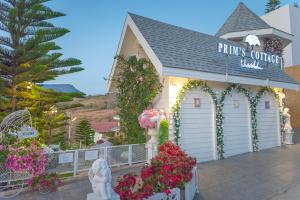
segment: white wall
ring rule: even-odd
[[[284,55],[283,55],[285,62],[285,67],[293,66],[298,65],[300,64],[300,56],[298,55],[300,51],[300,8],[297,8],[292,5],[286,5],[282,7],[263,16],[261,18],[265,21],[271,26],[278,29],[288,33],[294,34],[294,38],[291,44],[288,45],[284,50]]]

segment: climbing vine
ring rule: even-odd
[[[255,131],[252,126],[252,133],[254,130],[256,134],[257,129],[256,110],[257,105],[261,99],[264,94],[268,93],[273,94],[277,103],[279,107],[280,124],[281,142],[283,141],[283,136],[285,132],[284,131],[284,121],[283,110],[284,106],[282,101],[277,92],[273,89],[268,87],[263,87],[265,88],[261,88],[256,95],[252,100],[254,105],[255,110],[254,115],[255,113],[255,122],[252,122],[255,126],[254,125]]]
[[[212,97],[215,107],[217,116],[220,110],[218,104],[218,100],[217,96],[210,87],[207,86],[206,82],[198,80],[189,80],[181,89],[178,93],[175,103],[172,108],[172,112],[174,124],[175,134],[175,141],[178,145],[178,142],[181,136],[180,135],[180,130],[179,132],[180,126],[180,113],[181,103],[185,96],[188,91],[195,88],[199,88],[205,92],[207,92]],[[222,155],[223,149],[223,136],[221,130],[221,124],[218,124],[218,116],[217,118],[216,116],[217,122],[217,147],[218,155]]]
[[[228,87],[222,92],[219,101],[215,92],[208,86],[206,82],[198,80],[189,80],[181,89],[177,95],[175,103],[172,108],[172,112],[173,116],[175,133],[175,140],[177,144],[180,137],[180,113],[181,103],[185,96],[188,91],[195,88],[199,88],[204,91],[211,95],[215,106],[216,114],[216,121],[217,143],[217,150],[219,159],[224,159],[224,145],[223,124],[224,116],[223,114],[224,102],[227,95],[231,95],[233,90],[235,90],[240,93],[243,93],[247,98],[250,104],[252,136],[252,147],[253,151],[259,151],[258,142],[259,142],[257,132],[257,106],[262,96],[267,92],[274,94],[274,95],[279,106],[280,116],[281,138],[283,137],[284,131],[283,105],[283,104],[278,94],[275,90],[271,88],[265,87],[258,91],[258,92],[254,97],[252,92],[248,89],[244,88],[239,84],[232,84]]]
[[[222,112],[220,112],[222,116],[220,116],[222,127],[222,136],[223,134],[223,118],[224,120],[223,112],[224,102],[227,95],[231,95],[233,90],[235,90],[240,93],[243,93],[247,98],[250,105],[251,118],[252,132],[252,145],[253,151],[257,151],[258,149],[258,138],[256,132],[257,131],[253,132],[254,124],[252,123],[256,121],[256,116],[254,113],[256,109],[255,108],[256,104],[255,106],[252,102],[252,92],[249,90],[245,88],[241,87],[241,85],[239,84],[232,84],[224,90],[221,95],[219,103],[221,111]],[[256,131],[256,128],[255,129]]]
[[[144,59],[138,59],[134,56],[130,57],[126,59],[118,55],[117,59],[118,71],[118,75],[116,79],[116,87],[118,91],[117,97],[119,110],[120,122],[120,131],[125,134],[128,143],[144,143],[145,139],[144,130],[140,126],[138,122],[138,116],[142,113],[144,109],[148,108],[153,100],[161,90],[162,86],[158,75],[152,63]]]

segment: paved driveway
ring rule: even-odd
[[[278,200],[300,200],[300,143],[294,145],[275,148],[254,153],[249,153],[242,155],[232,157],[224,160],[214,161],[198,165],[199,171],[199,187],[200,193],[196,200],[263,200],[267,199]],[[13,200],[84,200],[87,193],[91,192],[91,187],[86,177],[82,177],[67,184],[60,188],[58,192],[52,193],[48,195],[41,195],[37,193],[28,192],[18,196]],[[114,181],[117,176],[129,172],[138,171],[140,167],[120,170],[113,172]],[[300,131],[297,130],[296,141],[300,141]]]
[[[286,199],[283,195],[286,191],[299,186],[300,180],[300,143],[294,145],[275,148],[254,153],[249,153],[233,157],[219,161],[214,161],[199,165],[199,183],[200,195],[199,199],[208,200],[252,200],[275,199]],[[296,143],[300,138],[300,132],[295,135]],[[292,200],[290,197],[288,200]]]

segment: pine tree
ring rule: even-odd
[[[280,0],[268,0],[268,1],[266,5],[265,13],[268,13],[277,9],[280,8],[280,4],[281,4]]]
[[[65,150],[67,146],[66,141],[66,137],[65,139],[66,133],[66,132],[64,128],[62,128],[64,127],[60,128],[58,133],[55,136],[54,134],[52,141],[53,139],[53,144],[56,144],[60,146],[60,149]]]
[[[84,119],[83,121],[82,119],[76,127],[75,134],[75,140],[78,144],[79,143],[81,142],[83,145],[88,146],[92,145],[94,142],[94,132],[92,128],[91,127],[90,123],[86,120]]]
[[[62,49],[53,41],[69,32],[67,29],[54,26],[49,20],[64,16],[64,14],[53,10],[44,4],[51,0],[0,0],[0,30],[2,34],[0,36],[0,77],[4,82],[4,90],[5,94],[1,95],[7,102],[0,107],[0,111],[13,111],[22,108],[18,103],[23,101],[27,94],[23,87],[24,84],[29,83],[35,84],[54,79],[60,75],[77,72],[84,69],[76,66],[81,64],[81,61],[73,58],[65,59],[60,58],[64,55],[56,51]]]

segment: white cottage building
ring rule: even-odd
[[[287,89],[298,90],[298,83],[283,72],[283,60],[280,53],[267,51],[264,44],[265,38],[271,40],[279,38],[283,49],[293,41],[293,35],[272,27],[251,11],[242,3],[240,3],[215,36],[205,34],[129,13],[126,18],[117,53],[126,57],[135,55],[140,58],[147,58],[152,62],[160,77],[163,85],[163,89],[154,102],[154,107],[164,110],[170,117],[170,129],[171,138],[175,138],[184,150],[190,155],[196,157],[198,162],[202,162],[249,152],[280,146],[282,139],[281,115],[280,114],[282,94],[281,89]],[[109,89],[111,93],[116,90],[113,78],[117,74],[118,66],[115,61],[112,68]]]

